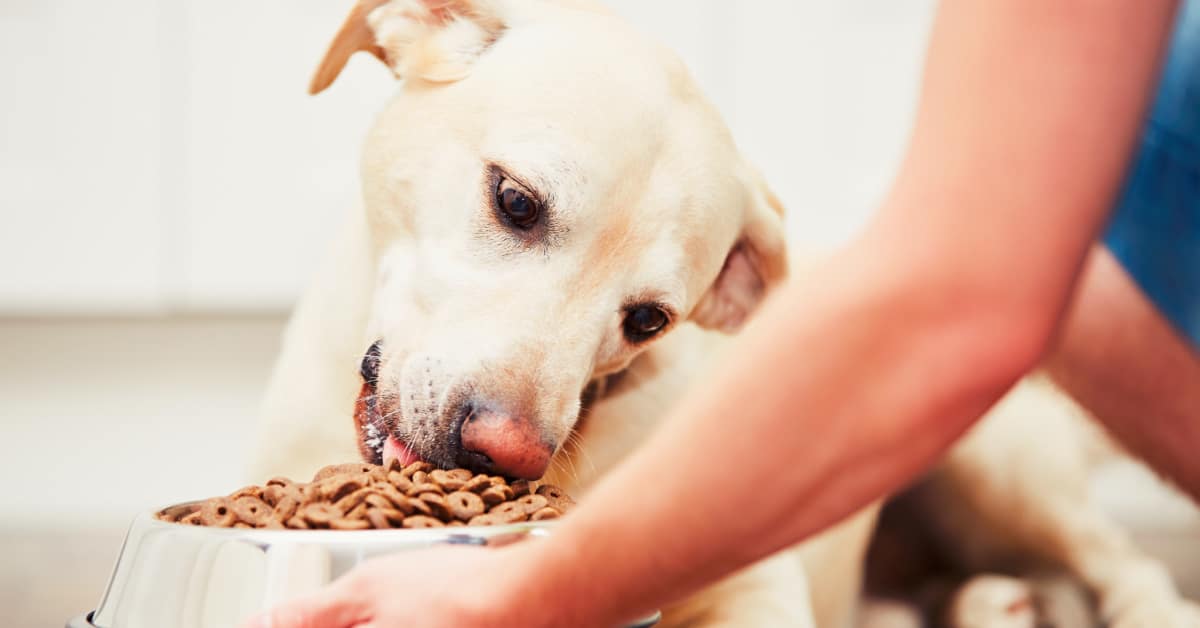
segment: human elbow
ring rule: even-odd
[[[1002,392],[1039,365],[1052,342],[1054,325],[1035,308],[987,300],[963,305],[958,313],[948,313],[955,320],[941,327],[944,333],[948,327],[956,337],[950,342],[949,361],[966,370],[975,387]]]

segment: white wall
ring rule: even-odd
[[[356,163],[360,142],[373,114],[396,85],[371,58],[355,58],[335,88],[313,99],[304,94],[307,79],[348,7],[350,0],[186,0],[8,0],[0,4],[0,76],[5,76],[0,113],[0,314],[137,314],[188,311],[283,311],[293,301],[338,217],[357,196]],[[612,0],[619,11],[679,51],[726,118],[740,142],[792,210],[791,230],[800,242],[825,246],[841,241],[861,223],[884,188],[907,129],[923,42],[933,0],[780,1]]]

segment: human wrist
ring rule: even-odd
[[[534,538],[493,550],[507,577],[488,603],[512,624],[535,628],[565,626],[613,628],[634,617],[621,616],[638,614],[625,611],[620,603],[622,596],[619,585],[615,584],[614,563],[588,555],[585,544],[580,541],[581,532],[565,522],[553,528],[550,537]]]
[[[585,624],[575,619],[594,617],[595,611],[590,605],[591,597],[588,590],[580,589],[579,570],[572,567],[583,560],[574,544],[560,542],[564,539],[528,538],[520,542],[492,550],[505,569],[506,578],[492,603],[494,607],[502,610],[513,624],[534,628]]]

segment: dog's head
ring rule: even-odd
[[[377,462],[386,456],[529,478],[539,477],[576,424],[583,392],[591,380],[624,370],[636,356],[684,321],[729,331],[737,328],[786,268],[780,207],[739,154],[727,130],[678,59],[607,12],[577,1],[499,0],[367,0],[354,10],[314,80],[314,92],[328,85],[354,50],[370,51],[406,81],[403,89],[381,114],[367,140],[363,158],[364,200],[377,272],[363,370],[365,383],[356,414],[364,456]]]

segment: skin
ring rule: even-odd
[[[1132,3],[946,1],[935,24],[914,138],[893,190],[865,234],[837,254],[816,276],[797,277],[780,288],[748,326],[729,362],[677,407],[651,440],[596,486],[587,499],[548,539],[491,551],[441,550],[393,557],[364,566],[318,594],[286,605],[250,622],[247,626],[609,626],[669,602],[826,527],[908,481],[925,469],[1022,375],[1038,364],[1051,345],[1091,245],[1104,221],[1125,167],[1152,82],[1175,4],[1164,0]],[[712,517],[709,496],[770,482],[779,499],[756,501],[733,517]],[[736,461],[738,474],[710,473],[713,461]],[[647,476],[660,479],[654,494],[638,490]],[[678,521],[704,521],[705,525],[679,526]],[[739,429],[726,429],[735,414]]]
[[[1092,252],[1055,350],[1050,355],[1046,364],[1055,381],[1092,412],[1132,453],[1139,456],[1192,497],[1200,501],[1200,467],[1195,464],[1195,447],[1200,441],[1200,377],[1200,357],[1141,293],[1133,280],[1106,249],[1098,247]]]

